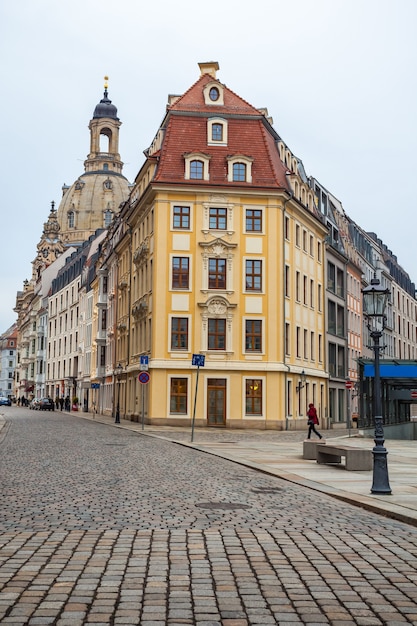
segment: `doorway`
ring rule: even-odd
[[[207,422],[208,426],[213,426],[224,427],[226,424],[226,379],[214,378],[209,378],[207,382]]]

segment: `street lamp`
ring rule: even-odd
[[[119,363],[116,367],[114,371],[114,376],[116,377],[117,381],[117,402],[115,418],[115,422],[116,424],[120,424],[120,380],[123,373],[123,368],[121,364]]]
[[[380,350],[385,347],[380,345],[380,339],[382,336],[385,325],[385,309],[388,301],[389,293],[389,289],[384,289],[378,280],[375,276],[371,281],[370,285],[362,290],[363,298],[363,312],[367,320],[368,329],[373,340],[373,346],[369,346],[374,350],[374,370],[373,403],[375,433],[374,438],[375,445],[373,449],[373,482],[371,490],[372,494],[387,495],[391,494],[391,489],[389,483],[387,460],[387,451],[384,445],[384,437],[381,396],[380,365]]]
[[[300,379],[299,383],[296,387],[297,394],[298,393],[299,393],[306,383],[306,375],[304,371],[303,369],[300,375]]]

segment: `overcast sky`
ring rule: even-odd
[[[24,279],[31,277],[31,263],[53,200],[59,205],[62,184],[71,184],[84,171],[83,162],[89,151],[89,121],[103,93],[103,75],[109,75],[109,97],[117,107],[121,121],[120,150],[125,175],[131,182],[143,162],[143,152],[150,144],[165,113],[168,94],[181,94],[199,78],[198,62],[219,61],[218,79],[254,106],[267,108],[278,133],[304,164],[305,169],[341,201],[347,213],[365,230],[374,231],[394,253],[413,281],[417,282],[416,242],[417,88],[417,0],[264,0],[258,3],[247,0],[159,0],[151,3],[138,0],[21,0],[0,3],[1,92],[0,113],[1,231],[0,260],[1,273],[0,334],[17,319],[13,309]]]

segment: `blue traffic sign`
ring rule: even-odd
[[[193,354],[192,359],[192,365],[200,367],[204,367],[205,363],[205,355],[197,354]]]
[[[99,389],[100,387],[100,383],[91,383],[91,388],[94,389]]]
[[[148,371],[149,361],[149,356],[147,355],[141,355],[140,358],[140,370],[143,371]]]

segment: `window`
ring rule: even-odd
[[[290,240],[290,221],[288,217],[285,217],[284,228],[285,234],[285,238],[286,240]]]
[[[172,289],[189,289],[189,257],[172,257]]]
[[[113,216],[113,212],[109,209],[107,209],[104,213],[104,226],[105,228],[109,227],[112,221]]]
[[[297,247],[300,247],[300,226],[298,225],[296,225],[296,238],[295,236],[296,241],[295,242]]]
[[[210,318],[208,321],[208,350],[225,350],[226,342],[226,320],[221,318]]]
[[[173,317],[171,321],[171,350],[188,350],[188,318],[177,317]]]
[[[187,414],[188,381],[188,378],[171,378],[170,393],[170,413],[175,414]]]
[[[190,179],[203,179],[203,161],[194,160],[190,162]]]
[[[226,289],[226,259],[219,258],[209,258],[209,270],[208,285],[209,289]]]
[[[210,100],[214,101],[214,102],[218,100],[220,96],[220,95],[219,91],[217,87],[211,87],[209,91],[209,96]]]
[[[249,260],[247,259],[245,263],[246,267],[245,276],[246,274],[246,291],[252,291],[261,292],[262,288],[262,260]]]
[[[246,209],[246,232],[262,232],[263,228],[262,219],[263,215],[261,210],[255,209],[257,210],[251,209]]]
[[[102,330],[106,330],[107,328],[107,309],[102,309],[101,314],[101,328]]]
[[[227,156],[228,168],[228,182],[241,182],[252,183],[252,168],[253,158],[240,154],[240,155]]]
[[[74,228],[75,222],[75,215],[73,211],[69,211],[67,215],[68,223],[68,227],[70,228]]]
[[[246,165],[243,163],[234,163],[233,166],[233,181],[238,182],[245,182],[246,180]]]
[[[245,329],[245,352],[262,352],[262,320],[246,320]]]
[[[211,207],[209,210],[209,228],[212,230],[226,230],[227,222],[227,209],[225,208]]]
[[[335,293],[335,283],[336,269],[334,264],[330,262],[328,262],[327,269],[327,287],[331,292]]]
[[[100,346],[100,367],[104,367],[106,363],[106,346]]]
[[[246,379],[246,387],[245,394],[246,398],[245,407],[245,415],[262,415],[262,380],[258,379]]]
[[[297,325],[296,330],[296,354],[297,358],[299,358],[301,357],[300,346],[300,335],[301,329]]]
[[[300,272],[296,271],[296,301],[299,302],[300,302]]]
[[[288,265],[286,265],[285,268],[285,297],[289,297],[290,295],[290,269]]]
[[[190,206],[173,206],[173,229],[179,229],[186,230],[190,229]]]
[[[342,269],[338,268],[337,267],[336,280],[336,292],[339,297],[343,298],[344,296],[344,273]]]
[[[286,355],[290,355],[290,325],[291,324],[287,323],[285,325],[285,353]]]
[[[211,127],[212,131],[211,136],[212,134],[212,141],[223,141],[223,124],[217,123],[213,123]]]

